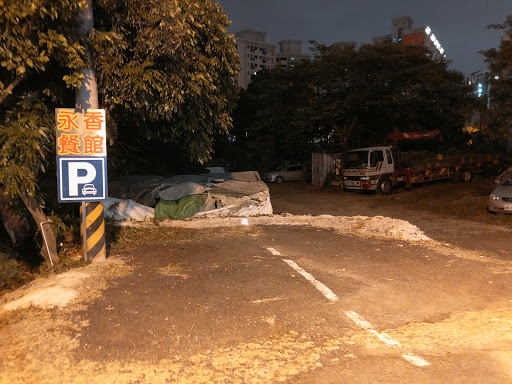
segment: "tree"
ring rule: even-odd
[[[119,128],[114,132],[123,141],[134,141],[141,138],[159,141],[177,141],[188,150],[191,158],[203,162],[211,157],[213,136],[218,133],[226,135],[231,127],[231,112],[235,105],[238,88],[235,81],[239,67],[234,37],[226,32],[229,20],[218,4],[211,0],[99,0],[95,11],[96,27],[92,42],[101,99]],[[115,38],[115,45],[109,42]]]
[[[53,174],[47,173],[48,167],[54,167],[54,107],[74,106],[74,89],[80,85],[83,78],[81,70],[89,59],[85,52],[90,51],[92,63],[96,70],[102,107],[109,112],[108,128],[111,142],[136,140],[142,137],[154,140],[173,140],[185,148],[194,161],[203,161],[211,157],[213,133],[226,134],[231,126],[230,113],[235,104],[237,89],[235,80],[239,64],[233,36],[227,33],[228,18],[219,5],[210,0],[99,0],[94,3],[96,29],[86,37],[78,32],[80,14],[85,4],[81,0],[0,0],[0,179],[4,185],[5,195],[12,200],[17,196],[21,198],[37,224],[47,220],[45,198],[49,192],[38,189],[43,178],[51,178],[57,183]],[[49,245],[56,251],[54,235]],[[48,259],[44,247],[41,252]]]
[[[395,130],[410,131],[439,129],[451,144],[462,142],[464,121],[462,110],[468,100],[468,90],[464,84],[462,74],[447,69],[447,63],[443,60],[433,60],[427,50],[421,47],[384,43],[372,45],[363,45],[357,50],[353,44],[328,46],[314,44],[315,60],[290,68],[276,69],[268,73],[258,73],[248,88],[249,98],[258,109],[246,130],[257,133],[268,148],[270,142],[276,148],[286,148],[292,146],[332,152],[346,151],[347,147],[376,144],[383,141],[386,134]]]
[[[488,109],[484,110],[483,123],[483,130],[482,134],[486,135],[490,140],[504,142],[507,137],[510,137],[512,126],[512,15],[509,15],[503,24],[493,25],[489,26],[489,28],[504,30],[504,34],[502,38],[498,49],[492,49],[481,52],[486,56],[485,60],[491,72],[490,89],[490,104]]]
[[[7,0],[1,2],[0,13],[0,114],[0,179],[4,186],[4,192],[8,198],[20,197],[38,226],[48,220],[41,205],[42,197],[38,192],[38,181],[48,166],[52,149],[53,123],[53,107],[70,97],[65,86],[72,87],[78,85],[81,79],[79,70],[83,66],[84,48],[73,31],[73,27],[83,6],[82,2],[61,0],[57,2],[49,0],[22,1]],[[51,254],[57,255],[55,235],[51,232],[47,239]],[[48,251],[44,246],[40,252],[49,261]],[[57,85],[60,79],[62,85]]]

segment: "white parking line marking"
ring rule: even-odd
[[[271,253],[273,254],[271,255],[277,256],[281,256],[281,253],[273,248],[271,247],[264,247]]]
[[[346,311],[345,314],[357,325],[361,328],[376,336],[380,340],[390,347],[395,348],[402,348],[402,345],[397,341],[393,339],[385,333],[380,333],[373,329],[372,325],[358,314],[352,311]],[[431,364],[419,357],[409,353],[401,355],[405,360],[414,365],[420,367],[428,366]]]
[[[285,298],[281,296],[279,297],[264,299],[249,301],[252,303],[266,303],[275,301],[284,300]]]
[[[371,324],[354,311],[346,311],[345,313],[356,325],[374,335],[388,346],[394,348],[402,349],[402,345],[398,341],[393,339],[387,334],[376,331]],[[317,280],[309,273],[299,266],[294,261],[287,259],[281,259],[310,282],[329,300],[334,302],[338,300],[337,295],[332,292],[327,286]],[[410,353],[405,353],[401,355],[404,360],[416,366],[421,367],[430,366],[431,364],[419,357]],[[273,256],[281,256],[281,253],[272,247],[265,247]]]
[[[362,328],[366,330],[370,330],[373,329],[372,325],[368,322],[365,320],[355,312],[351,311],[346,311],[345,314],[357,325]]]
[[[432,365],[420,357],[410,354],[402,354],[402,357],[407,361],[416,366],[421,367]]]
[[[317,280],[309,273],[303,269],[291,260],[284,259],[282,260],[286,263],[310,282],[329,300],[334,302],[338,300],[338,297],[326,286],[322,283]],[[281,253],[272,247],[263,247],[266,249],[274,256],[281,256]]]
[[[291,260],[284,259],[282,260],[286,263],[305,278],[311,283],[329,300],[334,302],[338,300],[338,297],[326,286],[322,283],[317,280],[309,273],[303,269]]]

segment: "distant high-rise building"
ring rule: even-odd
[[[292,67],[299,62],[310,59],[310,56],[302,53],[302,46],[303,42],[298,40],[283,40],[278,43],[279,48],[278,52],[276,45],[266,41],[266,33],[250,29],[245,29],[235,34],[237,49],[240,59],[240,70],[238,78],[239,87],[246,89],[251,80],[251,76],[256,74],[259,70],[271,69],[277,66],[286,67]]]
[[[268,42],[266,42],[266,33],[249,29],[245,29],[235,34],[237,49],[240,59],[240,72],[238,78],[239,87],[246,89],[251,80],[251,76],[255,74],[260,70],[274,68],[275,64],[275,55],[276,45]]]
[[[302,46],[303,42],[299,40],[283,40],[278,43],[279,50],[276,53],[276,66],[287,67],[292,67],[296,64],[303,61],[310,60],[310,55],[302,53]]]
[[[490,83],[491,75],[489,71],[477,71],[479,72],[474,72],[470,74],[470,75],[466,77],[466,83],[472,87],[474,96],[479,98],[484,97],[488,97],[490,87]]]
[[[422,46],[428,49],[432,52],[433,57],[437,58],[446,57],[444,53],[444,49],[441,45],[429,26],[413,26],[413,21],[411,17],[407,16],[392,18],[392,33],[387,35],[373,37],[373,43],[384,42],[392,42],[401,43],[405,45],[417,45]]]

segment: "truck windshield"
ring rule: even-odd
[[[347,154],[346,164],[345,162],[345,168],[353,168],[351,169],[358,168],[367,168],[368,166],[369,151],[352,151]]]
[[[383,162],[384,160],[383,152],[380,150],[375,150],[371,152],[370,159],[370,167],[375,167],[377,166],[379,162]]]

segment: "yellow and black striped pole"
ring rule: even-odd
[[[104,219],[103,206],[103,202],[83,202],[80,208],[80,211],[82,219],[81,232],[83,240],[84,254],[84,260],[92,259],[94,261],[102,261],[106,259],[105,227]],[[84,213],[84,206],[85,208],[85,216]]]
[[[82,223],[81,227],[83,239],[84,259],[90,258],[95,261],[102,261],[106,259],[105,230],[103,207],[103,202],[82,202],[81,209]],[[90,63],[81,69],[84,76],[81,86],[77,89],[76,96],[76,103],[75,107],[80,110],[98,108],[98,92],[94,69]],[[86,7],[82,9],[80,30],[83,34],[87,34],[92,31],[94,26],[93,11],[93,4],[92,0],[85,0]],[[86,55],[90,58],[88,51]]]

